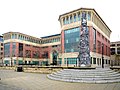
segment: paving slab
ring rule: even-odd
[[[0,90],[120,90],[120,83],[116,83],[104,84],[96,84],[80,83],[81,82],[78,83],[58,81],[51,80],[46,77],[47,74],[30,73],[18,72],[16,72],[12,70],[0,70],[0,78],[3,80],[0,80]]]

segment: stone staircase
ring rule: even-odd
[[[114,71],[110,69],[104,69],[100,68],[98,69],[87,70],[71,69],[64,69],[60,71],[52,73],[52,74],[47,75],[48,78],[54,80],[69,82],[75,82],[90,83],[113,83],[120,82],[120,73]]]

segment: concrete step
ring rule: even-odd
[[[89,70],[83,70],[69,69],[66,69],[62,70],[58,72],[56,72],[48,75],[46,76],[50,79],[62,81],[71,82],[78,82],[93,83],[107,83],[120,82],[120,73],[114,71],[109,69],[103,69]]]

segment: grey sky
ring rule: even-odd
[[[119,0],[0,0],[0,35],[6,32],[7,32],[11,31],[24,33],[30,35],[37,37],[47,36],[48,35],[57,34],[61,32],[60,25],[59,21],[58,20],[59,15],[65,13],[82,7],[87,8],[94,8],[106,23],[112,31],[111,37],[111,41],[120,41],[120,33],[119,26],[120,16],[120,12],[119,7],[120,9]]]

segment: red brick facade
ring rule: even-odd
[[[97,29],[96,32],[96,52],[100,54],[102,54],[102,42],[104,45],[104,49],[103,54],[107,56],[110,56],[110,41],[106,38],[99,32],[98,31]],[[89,27],[89,31],[90,39],[89,37],[90,41],[90,51],[93,52],[94,52],[93,47],[93,39],[94,41],[93,36],[94,36],[93,33],[93,27],[91,26]]]

